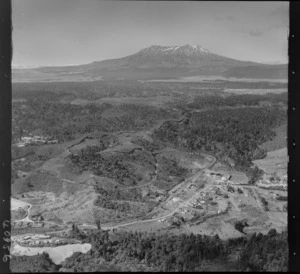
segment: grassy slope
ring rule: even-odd
[[[274,129],[276,135],[274,139],[266,142],[261,145],[260,147],[266,150],[267,152],[277,150],[283,148],[287,146],[287,139],[286,141],[287,133],[287,125],[286,123]]]

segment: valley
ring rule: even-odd
[[[3,117],[10,117],[11,121],[5,121],[3,139],[1,156],[7,155],[7,149],[11,150],[10,159],[4,158],[1,179],[12,186],[4,191],[10,195],[1,199],[2,205],[8,212],[3,214],[4,244],[3,252],[4,272],[21,273],[175,272],[287,272],[297,268],[297,253],[292,250],[296,244],[290,239],[297,234],[288,223],[290,206],[287,170],[291,168],[288,147],[290,84],[298,73],[290,64],[291,54],[290,42],[295,42],[295,35],[289,35],[289,29],[294,21],[293,3],[188,1],[67,1],[12,0],[3,27],[7,27],[8,37],[2,62],[9,71],[3,75]],[[292,113],[296,111],[296,103],[292,102]]]
[[[13,162],[12,193],[13,254],[31,256],[43,250],[59,265],[65,264],[66,258],[58,259],[62,253],[59,248],[65,247],[70,257],[76,250],[89,253],[85,238],[96,233],[156,233],[161,236],[168,232],[178,236],[182,234],[205,235],[213,238],[216,233],[221,240],[238,239],[254,233],[268,234],[271,228],[279,233],[284,232],[287,226],[286,185],[286,158],[282,158],[283,165],[279,171],[273,155],[284,155],[271,150],[286,147],[284,136],[286,100],[286,92],[270,92],[269,83],[215,82],[169,83],[122,81],[114,84],[111,96],[106,89],[112,82],[102,82],[95,83],[84,92],[76,91],[76,104],[74,104],[74,93],[65,90],[65,83],[58,84],[59,93],[51,91],[45,101],[44,90],[48,88],[48,84],[18,84],[14,97],[13,136],[15,143],[12,147]],[[269,90],[268,92],[247,94],[239,92],[243,85]],[[144,90],[142,94],[135,93],[137,100],[132,100],[128,93],[135,92],[133,87]],[[273,176],[271,189],[265,186],[271,175]],[[273,83],[273,88],[280,90],[282,83]],[[209,84],[218,86],[217,90],[206,89]],[[43,139],[56,140],[55,142],[35,142]],[[224,89],[229,86],[236,91],[231,93]],[[27,142],[20,143],[21,139],[26,137]],[[163,93],[165,100],[161,100]]]

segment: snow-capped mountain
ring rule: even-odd
[[[40,78],[47,80],[50,75],[58,81],[71,80],[79,76],[83,81],[87,78],[90,80],[95,79],[104,78],[141,79],[177,78],[187,76],[218,75],[228,77],[259,78],[287,78],[287,65],[267,65],[251,62],[241,61],[226,57],[213,53],[199,45],[192,46],[187,44],[182,46],[165,46],[153,45],[141,50],[134,54],[122,58],[99,61],[84,65],[80,65],[61,67],[47,67],[32,69],[13,70],[13,81],[27,81],[31,79],[35,81]]]
[[[183,70],[187,73],[191,70],[204,70],[210,73],[220,73],[230,67],[239,65],[241,66],[255,64],[251,62],[245,62],[229,58],[215,54],[200,46],[192,46],[187,44],[183,46],[165,46],[153,45],[147,48],[141,50],[135,54],[123,58],[103,61],[95,62],[86,66],[90,68],[103,68],[110,69],[123,68],[155,70],[166,70],[164,69],[173,70]]]
[[[187,44],[183,46],[165,46],[153,45],[140,51],[139,53],[144,54],[164,54],[168,55],[177,54],[182,54],[187,55],[185,56],[192,55],[207,54],[212,53],[207,49],[203,48],[203,47],[198,45],[196,46],[192,46],[188,44]]]

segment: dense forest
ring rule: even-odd
[[[94,203],[95,206],[111,210],[116,213],[115,217],[120,221],[127,221],[133,218],[144,218],[156,205],[157,207],[157,202],[152,200],[147,196],[142,198],[141,190],[137,188],[137,189],[120,190],[98,188],[96,186],[96,192],[98,196]],[[104,220],[96,214],[94,216],[96,220]]]
[[[192,109],[214,108],[219,107],[223,107],[227,106],[227,107],[250,106],[259,106],[282,105],[287,105],[287,101],[288,99],[287,94],[283,93],[277,94],[270,94],[262,95],[246,94],[234,95],[220,96],[216,95],[198,96],[193,99],[193,102],[185,104],[185,107]]]
[[[140,194],[141,193],[131,193],[135,191],[135,190],[131,191],[127,191],[128,196],[123,194],[123,192],[111,190],[106,190],[102,188],[98,188],[100,189],[97,189],[98,197],[95,201],[94,204],[101,207],[108,209],[117,210],[115,211],[123,212],[130,211],[131,207],[129,202],[127,201],[137,201],[141,199]]]
[[[164,144],[159,142],[151,142],[143,138],[133,138],[131,142],[142,147],[146,150],[152,152],[160,150],[163,148],[164,148]]]
[[[115,180],[119,185],[110,189],[100,184],[94,185],[98,198],[94,201],[95,206],[118,212],[125,219],[138,216],[143,217],[156,205],[155,198],[137,188],[121,189],[138,185],[153,180],[157,167],[157,179],[154,184],[167,189],[188,176],[188,170],[180,166],[176,160],[160,156],[158,151],[166,146],[175,146],[183,150],[205,152],[214,156],[222,163],[247,173],[252,184],[261,176],[262,171],[253,167],[251,161],[265,157],[267,152],[258,146],[276,136],[273,129],[286,122],[287,94],[243,95],[234,95],[223,92],[224,89],[245,88],[256,89],[286,88],[286,84],[265,82],[253,83],[221,81],[207,81],[195,83],[185,83],[121,81],[100,81],[81,83],[21,83],[13,85],[13,143],[29,133],[53,137],[61,143],[89,133],[126,131],[148,129],[162,121],[176,118],[167,107],[174,108],[186,117],[180,123],[174,120],[163,123],[152,135],[154,143],[139,137],[131,141],[140,147],[131,152],[101,153],[112,145],[111,137],[101,139],[99,145],[86,147],[72,154],[68,158],[77,174],[87,170],[97,175]],[[11,262],[11,272],[50,272],[65,271],[69,272],[106,271],[270,271],[287,271],[288,257],[287,231],[279,234],[272,228],[266,236],[260,233],[234,239],[222,240],[217,235],[213,236],[119,231],[102,231],[101,228],[84,233],[78,229],[74,229],[71,236],[92,244],[92,249],[85,254],[75,253],[58,266],[53,263],[47,254],[35,256],[13,256]],[[115,105],[95,102],[102,98],[154,97],[155,96],[172,96],[177,100],[167,103],[166,109],[134,104]],[[13,158],[28,157],[29,164],[21,161],[13,163],[12,178],[17,178],[17,170],[29,172],[53,155],[35,153],[35,147],[29,146],[19,151],[13,149]],[[71,104],[70,102],[78,98],[89,101],[85,104]],[[236,229],[243,231],[245,223],[236,223]],[[286,200],[286,197],[278,196],[277,200]],[[142,180],[146,172],[149,180]],[[143,167],[138,171],[138,164]]]
[[[85,254],[79,253],[75,253],[64,261],[61,265],[57,266],[52,263],[47,254],[29,257],[23,256],[19,257],[13,256],[11,263],[11,271],[16,272],[54,272],[59,270],[68,272],[125,271],[160,271],[164,272],[177,271],[255,271],[286,272],[288,269],[288,254],[287,231],[278,234],[273,228],[266,236],[260,233],[238,238],[226,240],[221,240],[218,235],[212,236],[179,234],[181,235],[165,234],[161,234],[142,232],[127,232],[121,231],[111,232],[98,230],[94,230],[86,235],[82,234],[80,230],[76,229],[73,232],[74,236],[81,240],[92,244],[92,249]]]
[[[188,169],[184,168],[179,165],[177,160],[165,157],[166,156],[156,156],[141,148],[135,148],[128,152],[121,152],[110,154],[103,156],[99,153],[106,147],[98,146],[88,146],[82,149],[76,154],[72,154],[68,157],[75,171],[79,173],[87,170],[92,171],[95,175],[109,178],[114,180],[125,187],[130,186],[136,186],[144,177],[145,173],[141,174],[137,173],[135,168],[133,168],[132,164],[136,164],[145,167],[149,170],[148,176],[152,176],[147,180],[149,181],[153,178],[156,167],[155,166],[156,161],[158,161],[158,175],[157,177],[158,181],[163,180],[172,181],[169,184],[168,188],[172,187],[187,176],[188,172]],[[151,146],[146,142],[146,147],[150,149],[157,148],[159,147],[151,144]],[[132,195],[129,194],[130,200],[132,200]],[[172,179],[168,178],[172,175]]]
[[[129,232],[121,231],[111,232],[99,230],[92,231],[87,234],[82,234],[80,230],[76,229],[73,232],[74,236],[81,240],[92,244],[92,249],[85,254],[77,253],[66,259],[61,265],[56,267],[49,259],[47,255],[27,257],[13,257],[11,265],[13,270],[17,270],[21,272],[24,270],[50,272],[58,269],[69,272],[124,271],[161,271],[165,272],[174,271],[218,271],[222,270],[227,271],[287,271],[288,263],[288,253],[287,232],[278,233],[273,228],[266,236],[260,233],[238,238],[226,240],[221,240],[218,235],[212,236],[179,234],[181,235],[151,233],[143,232]]]
[[[130,97],[150,97],[160,95],[169,95],[172,91],[172,87],[174,84],[165,83],[147,82],[142,83],[138,81],[125,80],[123,81],[108,80],[104,81],[80,82],[34,83],[13,83],[13,98],[19,98],[32,99],[45,96],[49,99],[58,101],[62,99],[69,100],[73,100],[79,98],[89,100],[95,100],[103,98]],[[186,88],[181,84],[175,84],[179,88]]]
[[[182,92],[190,92],[196,89],[208,90],[204,93],[212,93],[213,90],[218,91],[222,91],[225,89],[278,89],[287,88],[287,83],[273,83],[261,81],[262,82],[249,82],[218,80],[209,80],[201,82],[164,82],[120,80],[104,80],[106,81],[77,82],[25,83],[13,83],[13,98],[18,98],[33,99],[40,96],[58,100],[66,96],[70,98],[82,98],[90,100],[94,100],[106,97],[149,97],[159,95],[170,95],[174,89]]]
[[[92,171],[95,175],[100,176],[107,177],[115,180],[119,183],[125,186],[132,186],[137,184],[142,178],[136,175],[132,166],[128,162],[124,160],[124,156],[119,154],[113,155],[109,157],[104,157],[98,152],[102,151],[101,147],[95,146],[88,146],[83,149],[77,154],[70,154],[69,158],[73,165],[76,171],[80,173],[86,170]]]
[[[33,272],[37,273],[42,272],[58,272],[60,266],[55,265],[49,257],[48,253],[43,253],[43,254],[35,256],[12,256],[12,258],[10,261],[10,268],[11,272],[16,273],[28,273]]]
[[[231,95],[222,91],[227,88],[240,88],[269,89],[286,88],[286,83],[275,83],[261,82],[257,83],[222,81],[208,81],[192,83],[168,82],[149,82],[127,81],[97,81],[82,83],[13,83],[13,114],[12,125],[14,142],[30,132],[42,135],[47,135],[57,139],[62,142],[71,139],[77,134],[96,131],[138,130],[151,126],[158,120],[169,117],[165,110],[153,107],[130,104],[125,104],[118,106],[113,105],[96,101],[102,98],[152,98],[158,96],[166,96],[170,99],[177,98],[175,103],[170,101],[166,104],[174,107],[196,109],[227,106],[252,105],[287,104],[287,93],[258,95]],[[113,109],[120,114],[114,117],[103,117],[104,110]],[[78,99],[83,100],[83,104],[72,104],[71,102]],[[191,104],[187,93],[195,98]]]
[[[101,104],[76,105],[68,104],[64,104],[59,102],[47,101],[47,98],[37,100],[28,100],[25,102],[17,102],[13,103],[13,115],[12,126],[13,142],[26,135],[26,133],[34,133],[40,135],[49,136],[62,142],[71,140],[85,133],[100,132],[114,132],[124,130],[139,130],[151,127],[159,120],[164,119],[170,116],[165,110],[148,106],[141,106],[134,104],[123,104],[119,106],[113,106],[107,103]],[[103,112],[112,109],[117,115],[108,116],[103,117]]]
[[[174,159],[167,158],[164,156],[163,156],[159,158],[159,170],[163,171],[165,176],[167,177],[170,176],[175,176],[181,178],[185,178],[189,170],[183,167],[179,166],[178,162]]]
[[[181,182],[186,178],[190,176],[189,170],[179,165],[178,160],[177,160],[163,156],[161,158],[160,154],[158,158],[157,156],[158,162],[158,172],[157,179],[154,183],[154,185],[160,189],[166,190],[170,190],[171,189],[176,185]]]
[[[188,119],[182,124],[171,122],[164,123],[159,129],[154,132],[153,137],[165,142],[167,142],[179,147],[193,151],[197,150],[210,153],[222,161],[234,166],[238,169],[245,171],[249,171],[252,164],[252,160],[264,158],[267,153],[258,146],[271,139],[276,135],[272,129],[286,121],[286,111],[279,107],[261,107],[259,108],[245,107],[240,108],[226,109],[216,109],[192,113]],[[258,169],[250,171],[256,173]]]

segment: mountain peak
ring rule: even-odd
[[[252,62],[240,61],[213,53],[199,45],[194,45],[186,44],[181,46],[175,45],[169,46],[155,45],[145,48],[134,54],[120,58],[93,62],[93,63],[78,66],[56,67],[45,67],[33,69],[14,70],[14,82],[32,81],[36,81],[36,71],[41,76],[42,82],[53,78],[55,74],[60,80],[63,72],[68,75],[73,75],[74,79],[80,75],[91,77],[99,81],[99,77],[111,79],[113,78],[136,79],[146,79],[175,78],[189,76],[217,75],[226,77],[263,78],[286,79],[286,75],[287,67],[283,65],[264,65]],[[89,82],[91,78],[87,78]]]
[[[195,46],[187,44],[181,47],[178,48],[191,50],[194,51],[195,51],[208,52],[206,53],[210,52],[208,49],[204,48],[200,45],[195,45]]]
[[[158,55],[156,54],[163,55],[181,54],[188,55],[199,55],[212,53],[207,49],[203,48],[202,46],[198,45],[193,46],[189,44],[186,44],[182,46],[169,46],[151,45],[151,46],[140,51],[139,53],[144,54],[151,54]]]

